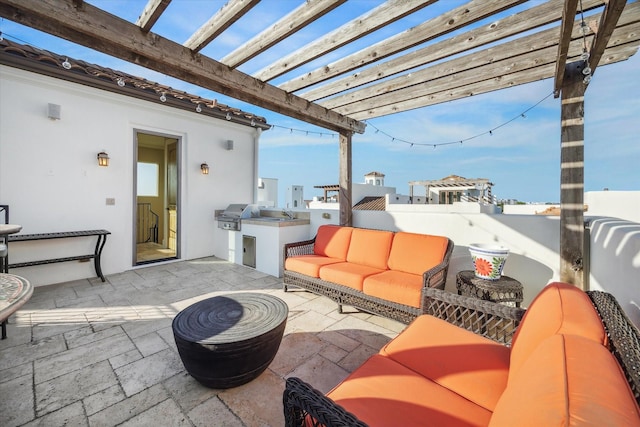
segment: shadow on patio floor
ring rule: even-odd
[[[7,340],[0,341],[0,424],[5,427],[27,425],[129,426],[154,425],[189,426],[283,426],[282,399],[285,378],[296,375],[325,393],[405,327],[401,323],[364,313],[340,314],[332,300],[303,291],[283,292],[281,279],[215,258],[205,258],[146,267],[108,276],[106,284],[97,279],[81,280],[36,288],[30,301],[9,320]],[[289,308],[287,327],[278,353],[266,371],[250,383],[227,390],[207,389],[187,374],[178,355],[170,323],[178,312],[196,301],[221,294],[246,290],[270,293],[284,300]]]

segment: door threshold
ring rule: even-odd
[[[138,262],[136,262],[135,266],[138,266],[152,264],[163,262],[174,261],[176,261],[180,259],[176,257],[168,257],[166,258],[161,258],[150,260],[146,260]]]

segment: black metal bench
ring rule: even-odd
[[[106,282],[101,269],[100,261],[103,248],[106,242],[107,237],[111,231],[103,230],[92,230],[64,232],[43,233],[33,234],[16,234],[8,236],[9,243],[18,242],[56,239],[80,237],[86,237],[97,236],[97,240],[94,253],[67,257],[38,260],[8,264],[9,269],[16,268],[49,264],[71,261],[87,261],[93,258],[96,275],[101,278],[102,282]]]

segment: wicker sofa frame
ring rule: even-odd
[[[506,345],[510,345],[512,337],[526,309],[505,306],[501,304],[477,299],[473,297],[461,296],[436,289],[427,289],[424,293],[424,303],[427,313],[445,320],[453,324]],[[640,405],[640,332],[630,321],[614,297],[609,293],[598,291],[587,292],[600,316],[609,339],[609,349],[616,358],[625,375],[636,400]],[[366,424],[299,378],[293,377],[287,379],[283,399],[285,426],[290,427],[310,426],[309,422],[315,421],[315,426],[351,426],[366,427]]]
[[[290,286],[302,288],[319,295],[325,296],[337,302],[340,313],[343,313],[343,305],[351,306],[364,311],[396,320],[408,324],[419,315],[425,313],[424,306],[418,308],[367,295],[352,288],[284,269],[283,275],[283,288],[286,293]],[[423,273],[423,289],[430,288],[444,289],[450,260],[455,245],[449,238],[447,246],[442,262]],[[284,251],[284,259],[292,256],[309,255],[314,253],[315,236],[314,239],[304,241],[285,244]],[[424,301],[424,297],[420,299]]]

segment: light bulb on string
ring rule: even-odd
[[[589,52],[585,49],[583,49],[583,53],[581,55],[581,59],[586,62],[587,61],[589,60],[590,56]]]
[[[580,30],[583,35],[587,35],[589,31],[589,27],[588,26],[584,20],[582,20],[580,24]]]

